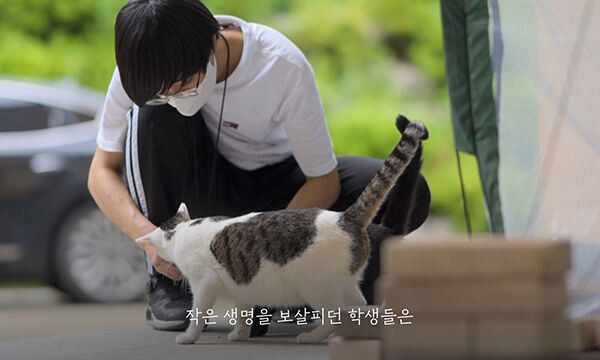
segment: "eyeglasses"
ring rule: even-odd
[[[164,95],[158,94],[154,97],[149,100],[144,104],[148,105],[163,105],[168,103],[172,99],[183,99],[193,97],[199,95],[197,90],[200,83],[200,75],[198,75],[197,83],[195,87],[191,89],[183,91],[173,95]]]

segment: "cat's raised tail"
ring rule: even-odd
[[[365,229],[375,216],[399,176],[403,173],[405,169],[417,152],[420,146],[420,141],[428,139],[428,131],[424,124],[420,122],[411,122],[404,115],[399,115],[396,120],[396,126],[402,135],[401,140],[388,157],[383,164],[358,198],[344,213],[344,220]]]

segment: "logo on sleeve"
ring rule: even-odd
[[[223,124],[224,127],[229,127],[234,129],[238,129],[239,125],[240,124],[228,121],[224,121]]]

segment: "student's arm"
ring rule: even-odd
[[[91,164],[88,180],[89,191],[100,208],[123,232],[133,239],[138,238],[151,232],[156,228],[138,209],[121,178],[124,165],[124,152],[108,152],[97,148]],[[178,268],[173,264],[167,262],[158,255],[155,248],[150,244],[139,245],[147,254],[156,270],[173,279],[180,279],[182,276]]]
[[[337,169],[337,160],[334,154],[325,116],[314,74],[309,64],[305,62],[304,66],[289,72],[287,81],[292,85],[282,105],[280,118],[285,122],[285,129],[290,141],[292,152],[301,169],[306,177],[306,182],[299,190],[287,207],[293,209],[317,207],[327,209],[333,205],[340,195],[341,187]]]
[[[337,169],[323,176],[317,177],[307,177],[304,185],[299,190],[286,208],[291,209],[320,208],[327,209],[331,207],[339,197],[341,191],[341,187]]]

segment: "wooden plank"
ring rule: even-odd
[[[335,334],[345,338],[368,339],[380,339],[380,329],[384,319],[378,316],[383,315],[379,306],[370,305],[372,306],[350,307],[343,307],[341,310],[341,324],[335,327]],[[376,318],[371,316],[367,317],[367,314],[373,315],[377,314]]]
[[[437,356],[452,357],[466,357],[469,353],[469,327],[472,323],[467,318],[440,319],[430,318],[415,319],[411,325],[404,325],[382,326],[381,333],[383,344],[383,351],[385,359],[396,358],[401,359],[415,357],[433,357]]]
[[[512,318],[508,317],[502,318],[487,318],[483,317],[477,319],[473,334],[475,338],[473,342],[474,346],[473,355],[484,358],[527,358],[560,357],[566,355],[571,349],[571,323],[565,318],[534,318],[522,317]]]
[[[376,283],[376,291],[378,302],[385,302],[385,307],[392,308],[396,313],[407,308],[413,315],[456,314],[484,315],[497,314],[561,314],[564,310],[567,303],[567,293],[565,281],[561,278],[542,281],[531,279],[511,279],[491,281],[481,280],[468,282],[458,281],[391,281],[385,277],[380,277]]]
[[[559,317],[510,317],[467,316],[463,317],[429,317],[415,318],[412,325],[408,326],[399,325],[381,328],[384,359],[453,359],[457,358],[474,359],[562,359],[571,349],[570,329],[571,323],[567,319]]]
[[[381,341],[373,339],[347,339],[340,336],[334,336],[329,339],[329,351],[331,360],[379,360],[382,358],[381,349]]]
[[[596,349],[600,350],[600,317],[596,316],[595,318],[594,316],[594,321],[595,327],[594,325],[595,344],[595,349]]]
[[[588,351],[598,349],[600,349],[600,338],[597,333],[600,329],[598,329],[600,322],[600,317],[584,317],[582,318],[575,318],[571,319],[572,323],[572,349],[575,351]]]
[[[406,279],[413,278],[456,278],[461,279],[503,277],[525,275],[541,277],[563,274],[571,265],[570,243],[563,241],[550,241],[546,239],[512,238],[506,242],[504,238],[484,236],[475,236],[472,243],[463,237],[431,238],[426,240],[405,242],[395,238],[388,240],[383,244],[382,257],[382,273],[388,276]]]

